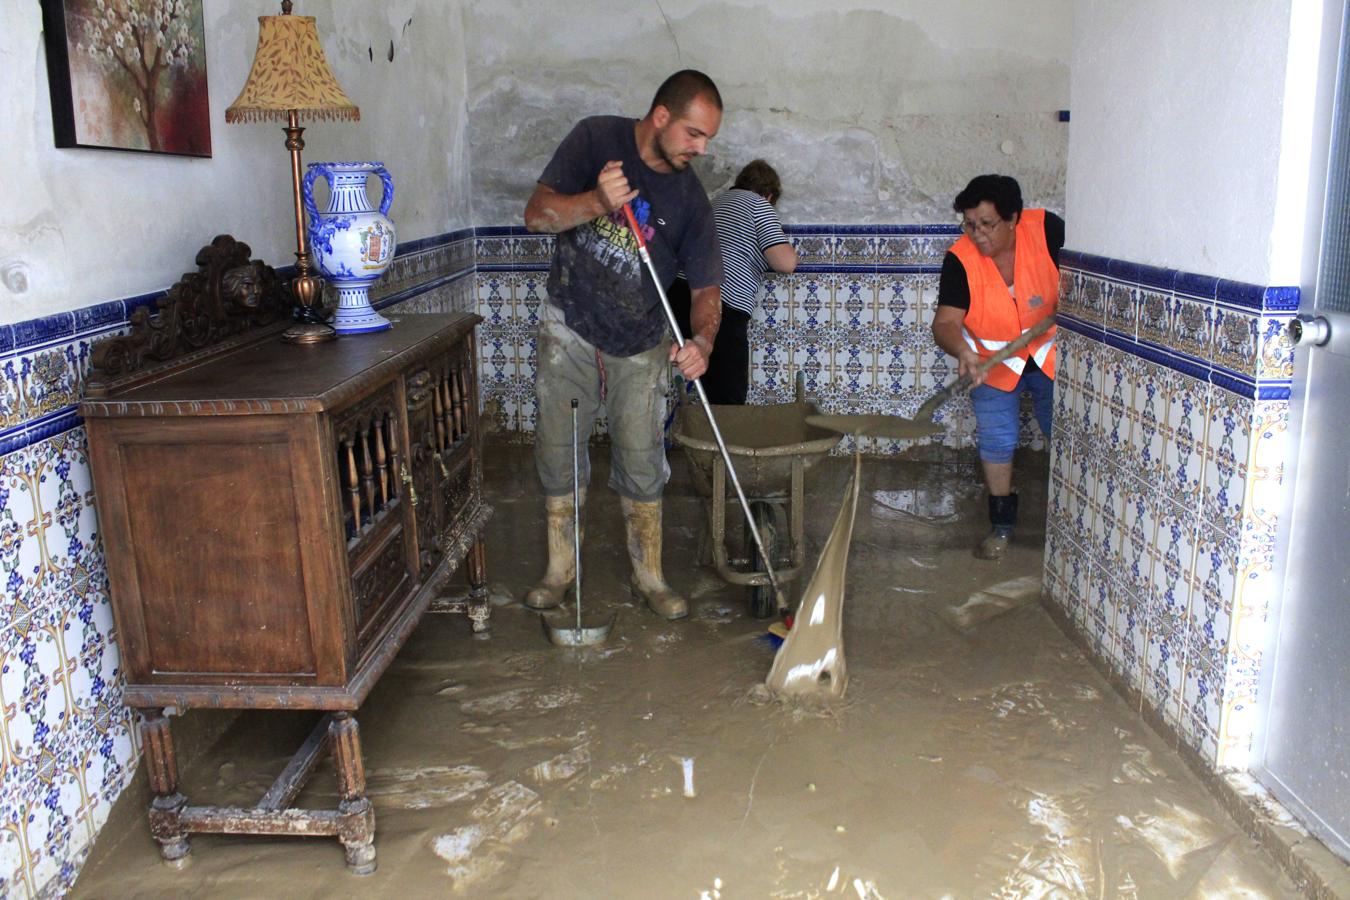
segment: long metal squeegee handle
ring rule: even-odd
[[[576,631],[579,636],[582,629],[582,570],[581,561],[579,467],[578,399],[574,397],[571,401],[571,410],[573,465],[573,529],[576,619]]]
[[[774,569],[771,556],[764,544],[754,517],[735,471],[734,465],[706,396],[701,380],[696,378],[694,384],[737,496],[770,582],[775,592],[777,604],[781,613],[787,606],[787,601]],[[625,203],[622,210],[638,245],[639,254],[649,271],[677,346],[683,349],[685,342],[672,308],[654,266],[639,224],[629,204]]]

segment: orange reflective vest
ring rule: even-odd
[[[1045,209],[1024,209],[1015,230],[1014,295],[1004,281],[993,259],[982,255],[972,240],[964,235],[950,248],[964,267],[969,286],[970,306],[963,323],[963,334],[967,343],[983,358],[987,358],[1042,319],[1055,314],[1059,289],[1059,272],[1050,255],[1045,238]],[[1051,379],[1055,374],[1055,326],[1021,351],[993,368],[985,383],[1007,392],[1015,388],[1029,358],[1034,358],[1038,367]]]

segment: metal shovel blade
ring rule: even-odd
[[[583,618],[580,623],[570,614],[557,613],[553,614],[541,614],[541,620],[548,638],[555,647],[580,647],[597,645],[605,641],[617,618],[617,613]]]

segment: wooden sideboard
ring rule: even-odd
[[[167,862],[185,861],[190,832],[337,836],[353,872],[374,871],[374,811],[366,795],[357,721],[353,715],[450,575],[466,559],[471,589],[467,600],[437,604],[468,613],[475,633],[487,632],[489,609],[481,532],[491,511],[482,498],[474,328],[481,318],[470,314],[396,315],[393,329],[316,345],[282,343],[287,303],[274,272],[249,258],[247,246],[222,236],[198,255],[199,272],[185,276],[153,315],[142,310],[130,331],[95,347],[93,375],[82,404],[128,704],[139,711],[151,789],[150,828]],[[179,788],[168,715],[196,707],[324,710],[325,716],[256,808],[190,806]],[[340,800],[337,809],[300,810],[289,807],[328,748],[335,758]]]

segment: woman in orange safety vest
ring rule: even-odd
[[[1058,254],[1064,243],[1064,220],[1043,209],[1024,209],[1020,187],[1014,178],[997,174],[976,176],[956,198],[953,207],[962,217],[964,236],[957,240],[944,259],[932,332],[939,347],[958,359],[959,374],[972,374],[971,400],[976,416],[980,456],[987,490],[991,531],[975,551],[978,558],[999,559],[1006,553],[1017,519],[1017,494],[1012,491],[1012,460],[1019,433],[1021,393],[1032,393],[1036,417],[1047,440],[1050,434],[1056,354],[1054,325],[1020,352],[982,373],[981,363],[1043,318],[1054,316],[1059,287]]]

